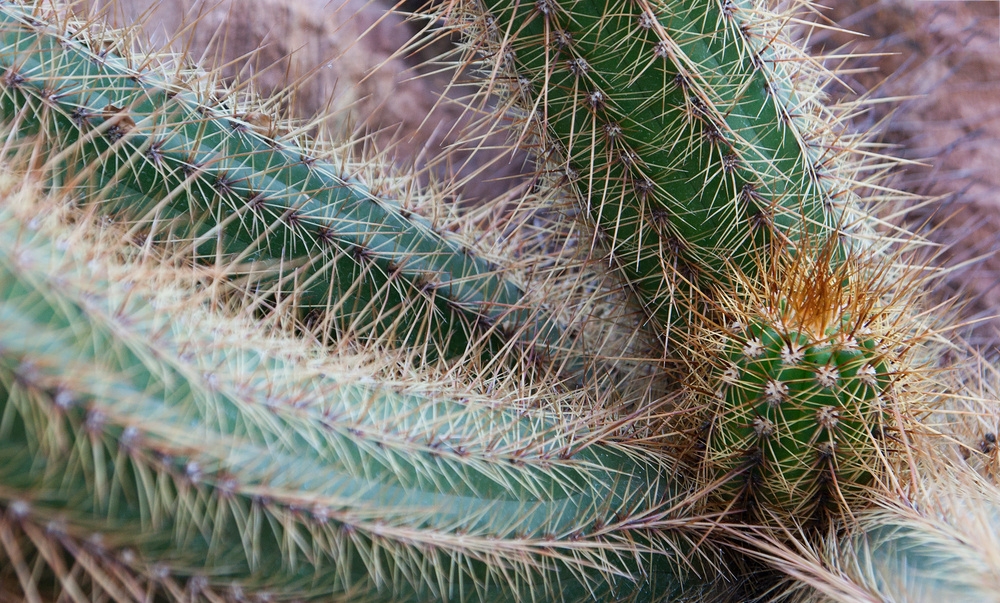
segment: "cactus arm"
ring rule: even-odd
[[[411,394],[294,369],[279,359],[255,353],[251,342],[229,354],[229,343],[212,343],[220,323],[180,313],[169,304],[154,308],[142,295],[102,277],[96,261],[78,262],[53,243],[2,216],[0,243],[0,401],[0,506],[17,511],[17,522],[58,526],[59,539],[100,544],[108,559],[128,552],[127,570],[146,577],[156,573],[206,589],[228,589],[307,598],[364,593],[374,599],[401,600],[554,598],[561,600],[666,596],[709,589],[670,552],[686,547],[659,515],[684,492],[667,467],[647,455],[609,444],[580,449],[535,419],[435,396]],[[307,393],[335,402],[302,403]],[[458,442],[450,448],[430,442]]]
[[[950,530],[943,530],[937,522],[906,519],[887,512],[870,514],[860,519],[865,528],[854,534],[853,540],[847,548],[856,558],[847,558],[841,561],[858,569],[860,580],[881,596],[896,600],[919,601],[997,601],[995,588],[996,578],[988,560],[980,556],[975,546]]]
[[[954,465],[938,457],[927,457],[921,469],[919,489],[906,498],[886,501],[882,508],[861,512],[830,549],[833,554],[826,562],[827,566],[871,594],[873,600],[925,602],[938,601],[997,601],[1000,591],[1000,559],[997,555],[998,529],[1000,522],[1000,494],[990,478],[985,479],[963,464]]]
[[[295,145],[265,138],[236,116],[202,104],[197,94],[150,72],[131,68],[125,58],[93,52],[78,36],[65,35],[31,17],[27,8],[5,3],[0,7],[0,65],[5,71],[0,102],[4,119],[17,127],[16,135],[41,134],[60,160],[51,179],[76,186],[86,200],[105,199],[104,211],[141,223],[135,230],[145,236],[189,239],[197,256],[215,260],[219,255],[253,262],[253,286],[275,301],[287,297],[302,313],[328,308],[337,329],[422,348],[427,357],[457,357],[485,342],[488,357],[504,347],[503,324],[527,343],[559,347],[562,335],[551,319],[539,318],[521,303],[523,292],[486,260],[435,231],[433,225],[373,191],[361,181],[330,163],[314,158]]]
[[[507,88],[537,127],[542,153],[557,156],[622,273],[648,313],[661,328],[685,319],[687,308],[673,299],[692,285],[704,291],[715,285],[731,285],[736,271],[752,279],[766,253],[807,237],[815,247],[839,226],[848,191],[819,175],[835,149],[822,150],[824,110],[815,102],[779,51],[782,38],[767,31],[769,21],[744,2],[693,0],[682,2],[551,0],[511,3],[488,0],[466,3],[476,27],[470,27],[473,46],[493,54],[498,88]]]

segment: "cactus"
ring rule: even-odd
[[[843,321],[816,334],[778,314],[766,322],[754,322],[734,333],[723,358],[729,367],[719,376],[719,413],[715,415],[708,441],[708,460],[718,474],[731,477],[720,489],[730,497],[749,495],[753,502],[798,518],[812,517],[816,510],[858,495],[858,490],[871,485],[883,435],[888,423],[884,397],[891,394],[892,373],[876,339]]]
[[[997,601],[1000,593],[1000,551],[997,547],[1000,522],[1000,495],[995,482],[991,483],[959,466],[950,466],[949,462],[928,458],[921,476],[920,489],[912,493],[911,498],[863,514],[841,539],[836,567],[841,567],[847,575],[882,599],[914,601]]]
[[[884,497],[879,508],[862,512],[841,533],[830,533],[813,554],[816,564],[810,568],[800,564],[790,572],[798,575],[798,581],[788,581],[782,599],[800,603],[828,603],[832,601],[903,601],[917,603],[940,601],[997,601],[1000,584],[1000,551],[997,547],[1000,515],[1000,493],[995,484],[981,478],[967,468],[936,456],[923,458],[920,474],[903,497]]]
[[[912,601],[997,601],[996,561],[986,555],[974,544],[988,538],[985,532],[956,535],[946,521],[939,521],[926,517],[905,517],[897,512],[868,513],[859,519],[860,528],[844,546],[845,563],[855,564],[857,574],[871,590],[885,599]],[[994,525],[1000,517],[994,507],[991,518],[984,517],[981,509],[976,511],[986,522],[979,525],[984,529]]]
[[[475,47],[493,55],[493,80],[523,112],[521,144],[537,144],[539,158],[570,181],[657,336],[683,320],[669,351],[681,370],[606,392],[614,377],[587,373],[587,387],[512,365],[501,380],[475,362],[433,363],[439,358],[535,357],[535,346],[598,357],[519,290],[504,272],[339,163],[317,159],[245,110],[208,101],[188,76],[134,67],[128,54],[105,53],[87,29],[56,25],[42,3],[0,3],[0,112],[8,130],[3,154],[45,185],[119,220],[100,235],[75,207],[66,216],[83,224],[74,232],[10,210],[12,190],[0,190],[0,599],[12,590],[26,598],[304,600],[725,600],[754,579],[728,583],[725,569],[747,569],[718,546],[735,544],[754,558],[802,579],[786,561],[822,539],[806,523],[844,530],[846,557],[829,556],[814,566],[846,575],[845,565],[908,567],[894,543],[922,540],[904,512],[867,522],[863,503],[904,495],[896,449],[910,434],[908,397],[899,383],[919,328],[891,257],[866,258],[839,237],[853,217],[852,141],[834,133],[835,112],[818,104],[822,71],[797,62],[776,17],[746,1],[667,3],[625,0],[599,6],[582,0],[503,4],[446,3]],[[285,309],[326,311],[338,345],[326,350],[279,330]],[[242,276],[246,299],[214,297],[212,277],[176,258],[207,260],[217,272]],[[550,254],[550,265],[572,254],[574,231],[559,250],[544,236],[524,247]],[[587,267],[543,265],[539,272],[595,283]],[[679,375],[684,395],[647,406]],[[675,449],[698,449],[698,483]],[[693,417],[706,427],[692,440],[672,429]],[[627,342],[620,366],[644,362]],[[133,240],[141,239],[154,258],[138,262]],[[589,289],[591,307],[618,294]],[[880,593],[881,583],[858,580],[858,592]],[[273,320],[258,325],[260,305],[273,306]],[[26,212],[45,216],[52,207],[40,202]],[[644,389],[643,400],[614,398]],[[591,412],[595,400],[610,412]]]
[[[486,0],[446,5],[445,12],[477,52],[487,54],[490,82],[508,95],[512,107],[524,116],[517,126],[537,138],[537,155],[556,164],[596,226],[595,240],[608,243],[613,263],[649,318],[651,330],[668,339],[667,356],[683,369],[672,372],[682,389],[698,392],[692,413],[709,429],[697,435],[707,485],[726,511],[752,510],[761,521],[801,524],[854,510],[895,456],[885,440],[899,355],[893,346],[910,337],[918,321],[886,306],[904,306],[914,299],[885,285],[897,256],[871,245],[863,251],[845,234],[870,229],[871,224],[852,225],[858,210],[851,173],[861,165],[849,156],[856,141],[836,135],[835,111],[821,105],[820,85],[832,74],[805,64],[775,23],[782,20],[756,3],[713,0],[677,3],[624,0],[600,4],[581,0],[546,0],[514,4]],[[692,420],[676,411],[679,425]],[[685,325],[679,334],[668,336],[677,324]]]
[[[899,421],[918,412],[897,397],[901,377],[916,379],[917,372],[905,355],[919,339],[915,318],[908,314],[915,298],[895,286],[896,271],[854,256],[834,269],[823,258],[829,251],[814,253],[819,259],[814,263],[798,258],[778,258],[775,273],[782,277],[763,292],[746,286],[742,295],[719,300],[719,312],[729,321],[723,328],[710,321],[692,332],[685,355],[689,375],[684,384],[697,393],[698,404],[705,407],[703,432],[705,481],[718,484],[715,495],[730,510],[752,511],[761,521],[803,525],[858,510],[894,464],[900,446],[893,434],[903,426]]]
[[[109,267],[109,258],[76,236],[52,237],[0,208],[0,502],[7,539],[0,545],[15,570],[11,530],[21,529],[57,575],[60,571],[39,543],[42,534],[98,566],[143,579],[168,594],[172,582],[197,595],[211,592],[308,599],[366,597],[382,600],[486,600],[545,598],[588,601],[596,596],[634,600],[712,592],[704,576],[712,547],[692,550],[670,509],[686,492],[664,460],[621,445],[584,443],[588,435],[549,424],[543,415],[518,413],[434,394],[427,384],[409,390],[338,375],[305,353],[296,359],[301,342],[256,336],[239,322],[204,312],[190,292],[150,298],[150,286],[165,287],[136,267]],[[36,577],[18,576],[24,592],[53,587]],[[131,278],[116,284],[115,274]]]
[[[609,248],[611,259],[658,330],[689,322],[699,314],[698,295],[735,285],[734,273],[753,278],[761,257],[782,249],[794,249],[800,239],[818,245],[849,223],[853,192],[850,138],[833,133],[834,113],[819,102],[821,84],[832,76],[801,56],[778,26],[784,19],[749,1],[702,0],[687,2],[548,0],[515,3],[477,0],[443,5],[455,28],[468,38],[468,47],[488,57],[489,90],[502,90],[524,118],[514,127],[523,141],[534,135],[537,156],[556,165],[556,179],[571,183],[597,229],[595,239]]]
[[[857,139],[839,134],[835,109],[822,106],[821,88],[833,75],[806,59],[777,24],[785,19],[754,2],[708,0],[685,2],[550,0],[519,4],[485,0],[445,4],[442,11],[466,37],[469,48],[485,56],[490,84],[507,95],[524,143],[537,145],[536,154],[560,172],[552,178],[571,185],[595,227],[595,241],[608,244],[610,259],[648,318],[647,328],[667,343],[665,356],[681,369],[668,373],[684,391],[696,392],[693,405],[679,407],[664,428],[665,433],[706,425],[693,442],[680,442],[683,451],[704,447],[701,463],[706,485],[727,511],[751,509],[762,522],[800,525],[857,510],[884,470],[898,460],[884,434],[896,417],[893,383],[901,356],[895,345],[912,343],[920,321],[910,312],[915,298],[892,281],[900,254],[883,249],[884,243],[856,245],[852,236],[873,229],[853,191],[860,183]],[[741,325],[742,334],[729,328],[729,321]]]
[[[510,348],[509,339],[522,342],[522,349],[564,347],[563,334],[552,318],[522,305],[523,292],[496,267],[456,239],[436,231],[433,224],[351,175],[351,165],[318,159],[302,147],[258,132],[267,122],[260,117],[205,104],[202,96],[178,74],[134,67],[128,58],[104,51],[88,37],[88,29],[59,28],[32,15],[42,8],[0,3],[0,112],[13,129],[13,139],[30,136],[31,154],[53,157],[45,166],[52,184],[72,187],[84,202],[99,203],[102,211],[134,223],[134,234],[148,239],[189,240],[195,257],[217,262],[245,278],[258,304],[291,305],[304,316],[319,309],[338,332],[407,345],[428,359],[461,357],[471,348],[488,360]]]

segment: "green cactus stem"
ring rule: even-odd
[[[1000,494],[994,481],[976,475],[966,466],[950,466],[939,459],[928,459],[918,493],[914,493],[914,500],[902,501],[862,514],[841,541],[837,567],[843,568],[846,574],[884,599],[904,601],[1000,601],[1000,527]]]
[[[693,289],[707,294],[712,286],[732,286],[732,274],[754,275],[761,258],[804,239],[819,245],[842,227],[853,190],[848,138],[833,139],[834,115],[820,103],[819,83],[830,77],[786,40],[782,19],[753,3],[733,0],[637,1],[550,0],[510,3],[493,0],[469,0],[447,13],[474,50],[486,55],[493,89],[504,90],[524,119],[520,130],[537,136],[538,156],[555,163],[562,181],[571,183],[597,229],[597,236],[659,330],[687,321],[697,310],[687,298]]]
[[[60,28],[36,17],[43,4],[0,2],[0,114],[11,132],[6,144],[29,137],[33,155],[52,158],[45,166],[50,184],[73,187],[82,202],[100,205],[102,212],[133,222],[133,233],[146,239],[188,240],[196,258],[232,266],[246,265],[248,287],[271,304],[290,304],[303,316],[320,309],[336,332],[410,346],[426,358],[457,358],[468,352],[489,359],[511,349],[512,340],[543,358],[545,350],[568,346],[554,321],[522,304],[523,292],[494,265],[391,198],[371,189],[347,167],[316,158],[298,145],[260,134],[251,117],[208,104],[176,74],[133,65],[130,58],[90,48],[87,29]]]
[[[973,601],[994,602],[1000,599],[1000,494],[992,478],[983,479],[962,463],[956,464],[938,457],[922,457],[917,485],[905,494],[883,498],[880,508],[862,512],[838,534],[831,534],[822,554],[822,570],[815,567],[800,574],[805,579],[797,584],[788,581],[788,595],[781,598],[798,603],[828,603],[832,601],[905,601],[909,603],[930,603],[938,601]]]
[[[911,430],[910,418],[920,413],[918,397],[901,396],[901,379],[915,379],[920,370],[912,367],[908,354],[922,339],[919,322],[910,315],[917,291],[901,290],[896,280],[908,278],[895,267],[854,256],[835,268],[820,253],[815,261],[806,261],[804,255],[791,254],[770,260],[780,263],[770,276],[775,279],[764,291],[746,286],[739,295],[718,298],[717,313],[725,319],[704,321],[691,330],[687,343],[688,367],[685,386],[699,394],[705,452],[706,480],[717,485],[716,494],[728,509],[750,511],[763,520],[804,524],[850,513],[865,505],[870,494],[884,486],[904,443],[897,436],[900,430]]]
[[[111,271],[109,261],[78,237],[52,237],[0,207],[0,516],[0,558],[33,542],[39,551],[36,574],[13,576],[25,591],[55,588],[61,566],[38,543],[43,533],[81,564],[88,558],[104,570],[86,570],[95,583],[116,572],[142,578],[154,592],[173,599],[169,584],[180,584],[184,593],[318,600],[590,600],[594,597],[642,601],[711,591],[712,586],[693,572],[713,560],[710,545],[694,550],[671,510],[685,490],[665,461],[625,446],[585,443],[587,433],[560,430],[535,414],[520,414],[434,393],[425,384],[402,389],[356,378],[339,379],[327,366],[265,352],[297,345],[256,335],[252,328],[206,312],[194,299],[148,297],[141,270]],[[0,584],[8,581],[20,562],[0,563]]]
[[[729,501],[739,499],[773,513],[806,521],[856,500],[873,481],[885,453],[884,433],[889,419],[885,414],[885,396],[892,396],[892,371],[877,339],[846,322],[817,334],[773,316],[734,329],[727,344],[716,394],[721,411],[710,426],[707,457],[716,477],[725,480],[717,492]]]
[[[905,518],[889,512],[865,514],[859,521],[865,528],[854,533],[851,541],[845,548],[855,559],[845,558],[841,562],[859,569],[859,576],[873,591],[890,600],[911,601],[997,601],[996,560],[982,555],[974,543],[985,537],[986,531],[975,534],[955,534],[946,523],[930,518]],[[992,521],[1000,520],[994,507]]]

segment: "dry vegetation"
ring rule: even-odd
[[[864,35],[860,38],[839,32],[827,32],[814,38],[816,52],[833,52],[843,44],[870,56],[856,61],[858,69],[849,83],[856,91],[869,91],[874,98],[887,100],[856,121],[857,128],[879,127],[884,142],[894,146],[894,153],[919,162],[898,175],[897,187],[935,199],[907,216],[911,227],[946,248],[939,259],[943,265],[955,267],[938,296],[942,299],[955,296],[966,306],[962,314],[966,320],[980,320],[968,333],[975,345],[995,350],[1000,340],[1000,274],[1000,172],[995,155],[1000,139],[1000,22],[998,3],[903,0],[852,0],[834,3],[826,16],[842,27]]]

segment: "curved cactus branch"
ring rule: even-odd
[[[181,83],[181,77],[132,66],[129,58],[97,51],[88,46],[86,31],[63,30],[33,17],[31,8],[4,2],[0,4],[0,114],[13,131],[11,140],[26,136],[55,158],[46,165],[51,183],[74,187],[85,203],[101,203],[101,211],[136,223],[133,230],[145,237],[189,240],[195,256],[237,267],[243,261],[261,298],[293,305],[303,315],[320,309],[339,332],[412,346],[426,357],[459,357],[471,350],[491,359],[515,341],[523,347],[557,348],[569,346],[554,319],[523,304],[524,293],[495,266],[393,200],[373,191],[345,168],[312,156],[301,147],[259,134],[250,117],[206,105],[199,94]]]
[[[694,550],[672,509],[686,491],[661,459],[617,445],[583,445],[542,418],[520,415],[430,393],[412,393],[307,370],[258,350],[253,331],[235,331],[237,342],[218,340],[228,323],[191,305],[147,300],[138,284],[114,283],[102,270],[101,258],[73,253],[6,214],[0,216],[0,505],[28,535],[47,525],[58,542],[101,550],[97,560],[161,584],[170,579],[196,589],[265,593],[282,598],[363,597],[390,600],[495,600],[537,598],[586,601],[595,596],[639,600],[712,590],[703,577],[712,547]]]
[[[472,48],[491,57],[492,89],[504,90],[524,116],[524,128],[538,137],[539,154],[556,162],[563,181],[571,184],[597,228],[597,237],[659,331],[684,323],[697,311],[689,297],[693,290],[707,295],[713,286],[735,287],[734,273],[752,278],[763,257],[806,238],[815,249],[840,229],[854,187],[843,156],[849,152],[847,140],[835,141],[830,127],[835,118],[816,100],[820,95],[817,81],[829,76],[785,42],[780,19],[749,2],[713,0],[667,2],[652,0],[542,0],[510,3],[491,0],[461,2],[456,23]]]

